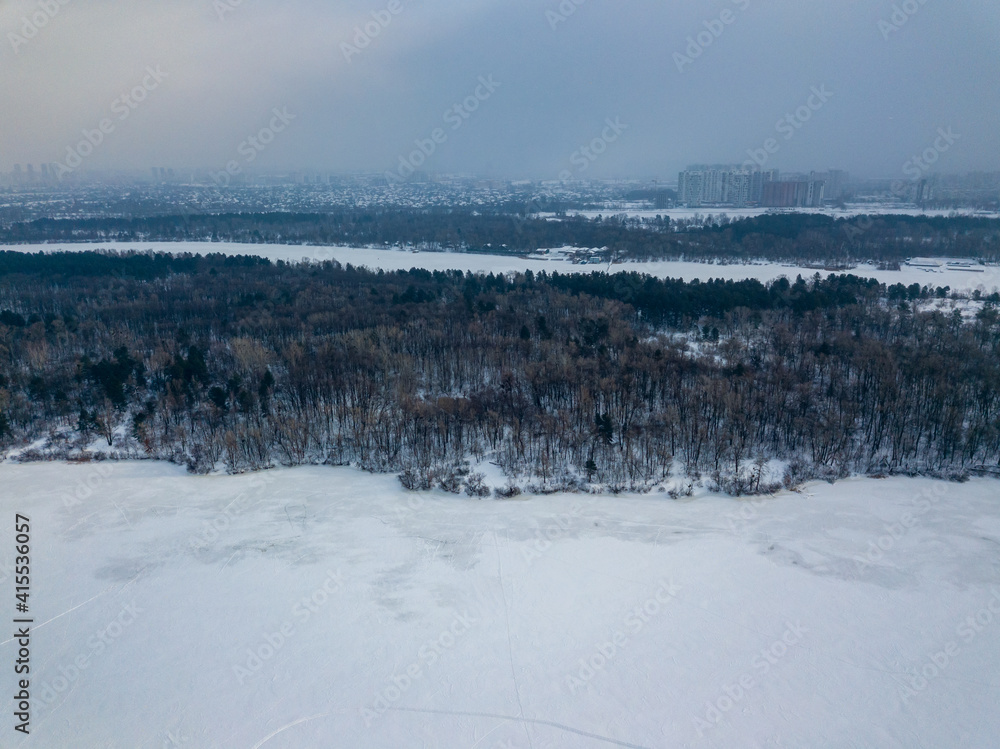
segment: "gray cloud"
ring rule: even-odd
[[[389,0],[339,2],[244,0],[220,17],[218,0],[137,1],[126,5],[103,0],[1,1],[0,6],[0,167],[64,159],[67,148],[112,114],[113,101],[142,82],[147,66],[160,66],[169,77],[121,121],[87,160],[87,168],[121,168],[160,165],[219,169],[238,156],[239,145],[270,122],[273,107],[287,107],[297,119],[254,157],[255,167],[379,171],[391,168],[439,126],[449,135],[425,163],[428,170],[546,178],[579,168],[571,160],[578,148],[600,137],[607,118],[618,118],[629,127],[581,175],[671,177],[689,162],[739,162],[776,132],[777,121],[807,102],[812,86],[826,86],[834,95],[782,144],[768,165],[785,170],[838,167],[863,175],[897,176],[906,160],[932,143],[937,128],[950,126],[963,137],[936,165],[942,172],[1000,168],[997,104],[1000,98],[1000,9],[992,2],[817,0],[723,0],[678,4],[632,2],[492,0],[406,0],[372,41],[347,60],[343,48],[376,12],[385,18]],[[502,85],[454,131],[444,113],[475,92],[478,77],[491,75]],[[892,20],[895,6],[917,9],[896,32],[879,23]],[[700,36],[712,42],[680,70],[678,60]],[[23,20],[47,16],[30,40]]]

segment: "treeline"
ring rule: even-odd
[[[241,256],[229,256],[219,253],[210,253],[206,255],[141,252],[111,253],[93,252],[34,252],[0,251],[0,276],[10,276],[19,274],[44,275],[52,279],[82,276],[115,276],[147,280],[177,273],[196,273],[237,266],[250,267],[270,264],[270,260],[249,255]]]
[[[0,258],[0,446],[26,459],[75,456],[98,439],[116,456],[174,460],[196,472],[257,470],[276,464],[353,463],[370,470],[398,472],[406,486],[485,492],[481,476],[469,475],[464,460],[491,459],[514,484],[544,491],[600,485],[615,490],[650,488],[678,475],[707,476],[733,493],[768,490],[763,467],[770,458],[788,461],[787,482],[858,472],[957,475],[1000,465],[1000,319],[995,300],[978,301],[975,318],[924,310],[947,289],[894,286],[846,275],[790,280],[686,283],[637,275],[474,274],[457,271],[374,272],[333,263],[295,265],[258,259],[172,257],[147,253],[116,255],[87,252]]]
[[[973,257],[992,262],[1000,261],[1000,220],[969,217],[880,216],[839,219],[817,214],[773,214],[731,221],[718,215],[712,219],[675,221],[663,216],[639,218],[620,216],[586,217],[563,215],[553,220],[536,217],[537,205],[511,206],[504,210],[430,209],[338,209],[323,213],[244,213],[62,219],[45,218],[27,222],[9,222],[0,227],[0,244],[80,242],[219,241],[246,243],[388,246],[412,246],[427,249],[518,254],[565,246],[604,249],[608,257],[645,260],[662,259],[790,260],[834,264],[868,261],[897,262],[913,255]]]

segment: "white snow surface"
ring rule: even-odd
[[[82,251],[101,249],[123,251],[129,250],[200,254],[251,255],[294,262],[305,260],[336,260],[344,264],[387,270],[408,270],[415,267],[431,270],[458,270],[488,273],[502,273],[528,270],[567,273],[578,273],[635,271],[655,276],[705,281],[712,279],[739,280],[753,278],[766,282],[785,276],[793,280],[799,275],[808,278],[818,273],[824,278],[833,271],[803,265],[763,262],[748,264],[722,264],[687,261],[632,262],[594,265],[574,264],[564,254],[565,248],[553,248],[551,259],[541,259],[536,252],[529,259],[516,256],[332,246],[254,244],[218,242],[131,242],[127,243],[88,243],[20,245],[0,245],[0,250],[25,252]],[[930,268],[903,265],[899,271],[881,270],[867,264],[843,271],[889,284],[948,286],[955,292],[969,292],[976,290],[987,293],[1000,289],[1000,266],[985,266],[982,273],[946,267]]]
[[[710,495],[687,501],[648,496],[555,495],[486,502],[440,492],[405,493],[393,476],[373,476],[350,468],[304,467],[243,476],[193,477],[177,467],[153,462],[19,465],[0,464],[0,559],[5,618],[13,611],[14,515],[28,515],[31,527],[31,736],[11,730],[15,640],[3,638],[0,654],[7,705],[0,727],[4,747],[432,748],[590,747],[995,747],[1000,730],[1000,494],[997,480],[854,479],[753,501]]]

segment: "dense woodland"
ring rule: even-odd
[[[720,217],[672,221],[666,217],[641,218],[560,216],[555,221],[530,214],[544,205],[509,206],[507,210],[466,210],[340,209],[322,213],[246,213],[169,215],[128,218],[45,219],[0,223],[0,243],[111,241],[128,242],[192,240],[290,244],[340,244],[372,246],[411,246],[428,249],[518,254],[559,247],[604,248],[609,257],[645,260],[660,259],[790,260],[842,264],[873,260],[894,263],[912,256],[958,256],[1000,262],[1000,221],[988,218],[888,216],[861,217],[848,220],[808,214],[771,214],[733,221]]]
[[[974,319],[922,309],[948,289],[891,286],[845,274],[794,280],[688,283],[636,275],[477,275],[460,272],[373,272],[332,262],[294,265],[249,257],[80,253],[26,254],[0,252],[0,447],[25,459],[80,456],[81,447],[102,439],[115,456],[171,459],[196,472],[258,470],[275,464],[352,463],[370,470],[398,472],[408,488],[437,486],[481,495],[487,491],[462,461],[486,459],[499,465],[514,486],[545,491],[558,488],[648,489],[670,474],[703,477],[734,493],[762,491],[763,461],[774,458],[790,461],[785,482],[859,472],[959,475],[1000,465],[1000,297],[979,301]]]

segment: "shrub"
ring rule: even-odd
[[[484,484],[485,475],[477,472],[469,475],[466,481],[465,490],[468,495],[481,498],[489,496],[490,492],[490,488]]]

